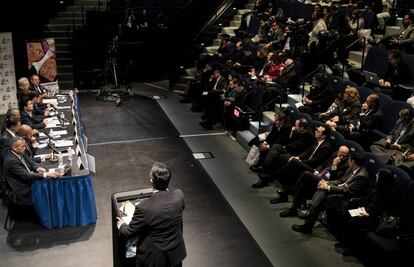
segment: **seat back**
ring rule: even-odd
[[[367,97],[371,94],[375,92],[371,89],[366,87],[361,86],[357,88],[359,92],[359,99],[361,103],[365,102]]]
[[[352,152],[364,153],[364,150],[361,145],[354,141],[350,140],[345,140],[343,143],[343,145],[347,146],[350,150]]]
[[[389,106],[393,100],[390,95],[379,93],[380,101],[380,109],[383,114],[386,112]]]
[[[343,93],[342,88],[343,79],[341,77],[337,76],[330,76],[328,79],[328,81],[331,87],[334,94],[335,95],[340,94],[338,93]]]
[[[383,78],[388,68],[388,50],[381,46],[374,46],[369,49],[365,60],[364,63],[363,69],[372,72],[376,73],[379,77]]]
[[[364,154],[365,158],[365,162],[364,165],[368,172],[371,178],[374,179],[379,169],[385,167],[386,165],[376,154],[369,152],[365,152]]]
[[[305,118],[309,125],[311,125],[312,121],[312,119],[310,115],[306,113],[300,112],[299,112],[296,117],[296,119]]]
[[[414,54],[409,54],[407,53],[402,55],[402,61],[404,66],[408,67],[410,75],[411,81],[410,79],[410,83],[414,83]]]
[[[408,103],[401,101],[392,101],[388,107],[383,115],[384,119],[383,120],[383,126],[382,130],[385,134],[391,131],[395,125],[395,124],[399,117],[399,112],[404,108],[411,108],[411,107]]]
[[[335,150],[339,149],[340,146],[344,144],[345,140],[345,137],[344,139],[343,135],[336,131],[332,131],[330,137]]]

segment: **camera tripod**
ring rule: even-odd
[[[112,45],[109,50],[108,57],[105,63],[104,74],[104,81],[96,96],[97,101],[100,95],[103,95],[103,100],[109,102],[114,102],[118,107],[121,103],[121,98],[120,86],[118,78],[118,69],[117,56],[118,40],[117,35],[113,41]],[[127,93],[132,96],[131,88],[130,84],[126,84]],[[113,81],[113,86],[108,85],[108,81],[111,76]]]

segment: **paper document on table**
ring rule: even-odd
[[[58,106],[57,108],[58,110],[65,109],[71,109],[71,106]]]
[[[55,116],[54,117],[46,118],[46,121],[49,123],[59,124],[60,123],[59,119]]]
[[[54,98],[52,99],[42,99],[42,102],[46,104],[54,104],[52,105],[57,106],[58,101],[56,100],[58,99],[54,99]]]
[[[57,124],[47,124],[45,128],[55,128],[60,127],[60,123],[59,125]]]
[[[54,131],[53,133],[56,135],[67,135],[68,134],[67,130],[61,130],[59,131]]]
[[[348,210],[349,214],[350,212],[351,217],[356,217],[360,215],[358,214],[365,213],[366,213],[366,211],[364,207],[358,207],[360,208]]]
[[[46,143],[42,144],[39,144],[38,147],[40,149],[42,149],[48,146],[48,144]]]
[[[57,142],[56,140],[55,147],[64,147],[73,146],[73,141],[69,140],[58,140]]]

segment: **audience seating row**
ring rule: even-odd
[[[409,238],[413,238],[414,228],[414,181],[412,181],[410,176],[403,170],[397,167],[388,165],[379,158],[376,154],[369,152],[365,152],[361,145],[354,141],[345,139],[342,134],[335,131],[331,133],[331,138],[335,148],[339,148],[342,145],[349,147],[352,152],[359,152],[364,154],[365,158],[365,166],[373,182],[379,169],[385,167],[391,168],[395,173],[397,181],[397,189],[398,193],[401,197],[401,203],[402,211],[400,223],[400,228],[402,233],[411,233]],[[372,257],[378,257],[378,259],[393,259],[397,256],[401,256],[399,253],[405,249],[406,243],[402,244],[398,238],[388,238],[381,236],[374,232],[369,232],[365,234],[367,245],[368,243],[370,247],[366,250],[372,253]],[[324,124],[320,121],[312,120],[308,114],[299,112],[296,108],[289,107],[288,112],[291,116],[291,120],[293,121],[299,118],[305,118],[310,124],[309,130],[314,131],[316,127]],[[397,110],[398,105],[404,102],[398,101],[392,101],[398,103],[396,104],[391,103],[392,107],[389,111],[393,110]],[[391,120],[394,118],[393,122],[395,123],[395,118],[391,116],[387,119]]]

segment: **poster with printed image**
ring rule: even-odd
[[[55,42],[53,38],[48,38],[46,39],[41,39],[37,40],[27,41],[26,45],[27,49],[28,66],[30,74],[38,74],[40,78],[40,82],[46,89],[50,91],[58,89],[57,65],[56,61],[56,57]]]
[[[12,35],[10,31],[5,33],[0,33],[0,115],[5,115],[9,108],[14,108],[18,107],[17,103],[16,90],[16,85],[15,70],[13,49],[12,40]]]

